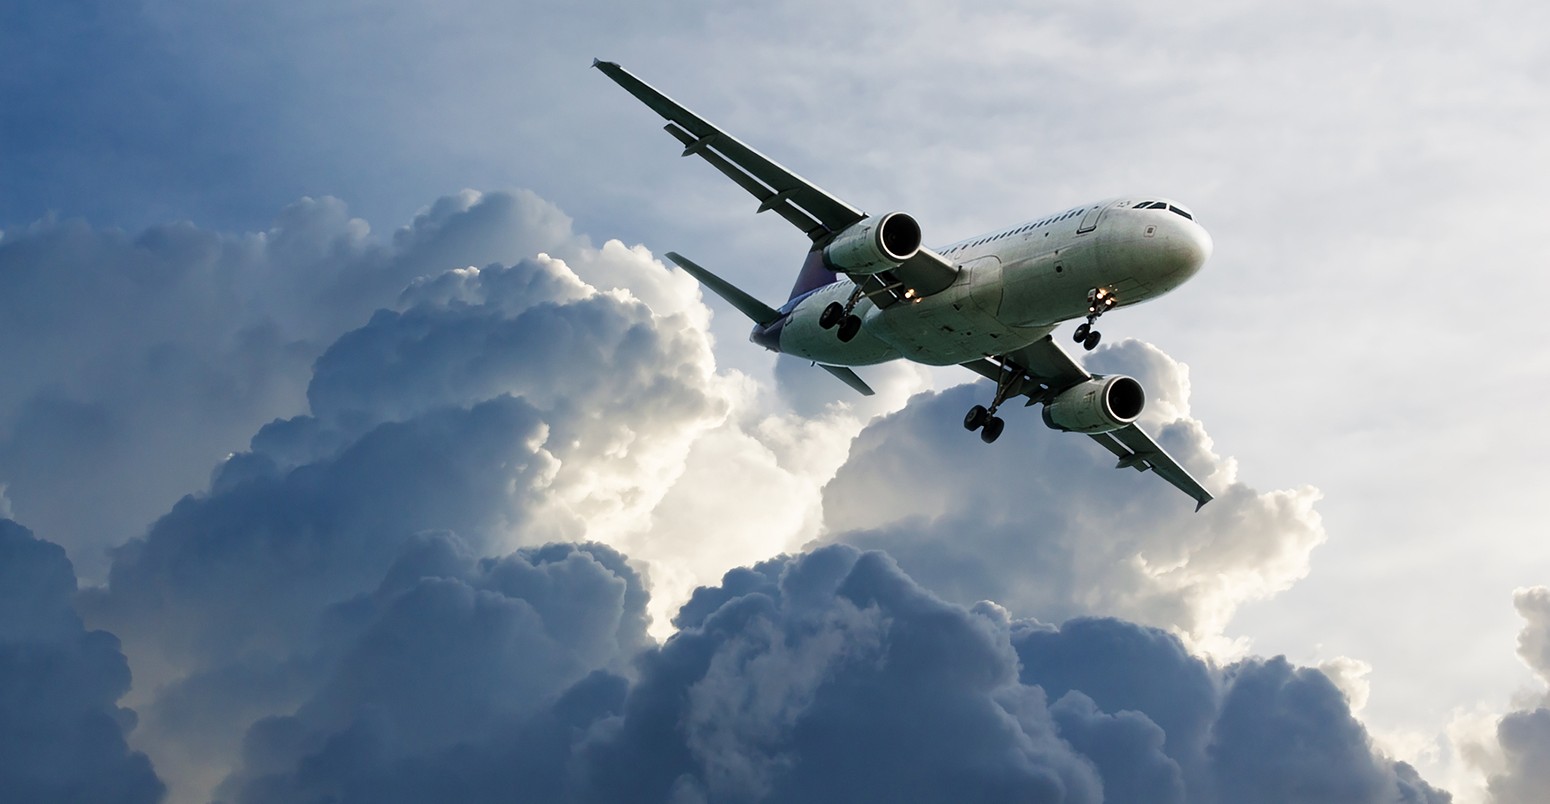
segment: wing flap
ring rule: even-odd
[[[1185,493],[1197,502],[1197,511],[1214,497],[1205,488],[1144,431],[1133,424],[1115,431],[1110,435],[1132,451],[1132,457],[1120,459],[1121,468],[1129,463],[1140,470],[1142,461],[1158,475]]]
[[[735,181],[763,204],[773,196],[786,193],[785,205],[795,204],[828,230],[836,232],[865,217],[861,212],[716,127],[616,64],[594,59],[594,66],[672,124],[667,129],[686,146],[684,155],[696,154],[708,160],[715,154],[761,185],[756,188],[734,176]],[[712,161],[723,173],[733,176],[726,168]],[[799,228],[811,235],[811,230],[798,223]]]
[[[672,122],[664,128],[673,136],[686,144],[684,155],[696,154],[760,201],[758,212],[773,211],[815,240],[827,235],[828,231],[819,221],[789,201],[797,194],[791,189],[776,191],[723,157],[718,153],[701,149],[695,150],[696,143],[709,142],[703,139],[695,139],[692,135]]]

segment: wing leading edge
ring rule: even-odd
[[[983,358],[962,365],[994,381],[1002,381],[1009,369],[1018,372],[1016,393],[1027,397],[1029,406],[1093,377],[1073,360],[1047,335],[1035,343],[1006,355],[1002,365]],[[1138,471],[1151,470],[1197,502],[1197,511],[1214,497],[1190,473],[1139,427],[1132,424],[1111,432],[1089,435],[1108,450],[1119,460],[1115,468],[1132,468]]]

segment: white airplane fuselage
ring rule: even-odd
[[[1185,282],[1199,270],[1213,248],[1210,236],[1181,205],[1154,195],[1141,200],[1118,199],[1083,206],[946,246],[938,252],[961,267],[951,285],[941,292],[880,308],[864,296],[853,308],[862,321],[861,331],[848,343],[818,324],[821,311],[832,302],[846,303],[857,285],[846,277],[789,300],[780,310],[782,318],[771,325],[755,327],[750,339],[768,348],[829,365],[870,365],[901,358],[931,365],[952,365],[1016,350],[1043,337],[1061,323],[1089,315],[1089,292],[1099,287],[1114,295],[1121,307],[1158,297]],[[1159,204],[1158,208],[1136,208],[1143,204]]]

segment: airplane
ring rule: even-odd
[[[693,113],[615,63],[594,59],[593,66],[669,122],[664,129],[684,146],[682,156],[699,155],[758,200],[757,212],[773,211],[803,232],[812,243],[786,303],[774,309],[675,251],[665,256],[755,322],[749,340],[772,351],[807,358],[864,396],[874,392],[851,368],[904,359],[932,366],[960,365],[996,383],[990,405],[973,405],[962,422],[988,445],[1004,432],[998,409],[1014,397],[1026,397],[1025,406],[1041,403],[1043,422],[1052,429],[1089,435],[1118,459],[1117,468],[1149,469],[1204,507],[1213,496],[1134,422],[1145,407],[1145,389],[1131,376],[1089,374],[1055,343],[1051,332],[1066,321],[1084,319],[1071,334],[1088,351],[1100,343],[1097,321],[1113,309],[1143,302],[1173,290],[1197,273],[1212,251],[1212,239],[1187,207],[1158,195],[1110,199],[1077,206],[935,249],[924,246],[920,223],[904,212],[869,215],[819,188]]]

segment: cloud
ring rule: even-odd
[[[1154,348],[1126,342],[1099,355],[1146,382],[1156,398],[1148,425],[1223,497],[1200,516],[1156,478],[1114,473],[1091,443],[1030,427],[989,449],[955,428],[976,387],[922,395],[857,436],[864,412],[840,404],[794,416],[713,357],[698,287],[642,250],[572,239],[551,255],[415,274],[373,312],[346,297],[387,293],[387,273],[496,247],[459,244],[536,210],[535,232],[554,220],[520,199],[465,195],[438,204],[369,259],[340,246],[365,227],[304,203],[286,225],[289,253],[335,259],[309,292],[262,282],[273,295],[298,294],[285,328],[322,340],[305,391],[306,413],[273,419],[139,537],[115,550],[107,585],[79,596],[88,621],[123,638],[144,722],[133,735],[180,800],[268,801],[324,796],[375,800],[496,797],[517,788],[569,799],[726,800],[949,796],[1075,801],[1155,795],[1209,802],[1216,791],[1284,787],[1283,769],[1234,748],[1290,730],[1327,744],[1344,790],[1375,797],[1435,792],[1372,750],[1337,687],[1319,672],[1254,659],[1224,670],[1192,656],[1177,637],[1130,622],[1069,619],[1098,613],[1143,618],[1206,642],[1240,601],[1274,592],[1305,571],[1306,554],[1322,537],[1309,490],[1261,494],[1243,486],[1188,413],[1187,374]],[[881,539],[902,558],[840,544],[757,563],[810,537],[823,525],[830,539]],[[1038,495],[974,483],[973,471],[1027,479],[1030,465],[1080,469],[1035,477]],[[1053,525],[1032,548],[1066,563],[1028,561],[1027,510],[1046,511]],[[684,601],[672,639],[657,647],[645,635]],[[965,537],[956,572],[942,558],[943,532]],[[719,584],[686,594],[709,573],[741,565]],[[1115,666],[1140,674],[1125,682],[1105,681]],[[933,476],[896,471],[933,466]]]
[[[81,596],[89,621],[123,637],[140,684],[135,694],[146,720],[136,739],[154,755],[180,801],[212,789],[242,755],[246,725],[294,712],[330,681],[359,627],[349,603],[377,589],[427,533],[446,532],[473,557],[506,555],[515,549],[552,542],[597,541],[627,552],[640,570],[658,574],[641,627],[655,615],[661,628],[687,592],[733,565],[792,548],[816,527],[821,479],[838,466],[860,418],[842,407],[806,420],[763,408],[750,380],[716,368],[705,327],[710,317],[691,278],[615,241],[595,250],[573,239],[569,261],[548,255],[435,272],[406,281],[397,296],[318,353],[305,391],[307,414],[272,420],[254,433],[247,448],[220,462],[203,491],[185,496],[138,537],[115,549],[107,584]],[[438,202],[388,250],[412,263],[460,259],[487,248],[456,243],[522,216],[522,197],[465,196]],[[289,249],[301,254],[327,253],[334,226],[301,209]],[[318,272],[320,285],[374,288],[378,273],[346,265]],[[421,605],[453,607],[469,593],[446,585],[421,591]],[[748,500],[767,500],[772,517],[759,517],[754,503],[696,491],[705,485],[746,490]],[[736,539],[705,522],[738,521]],[[313,296],[322,309],[334,310],[326,287]]]
[[[326,688],[295,717],[258,724],[249,739],[249,770],[228,782],[227,793],[246,803],[333,795],[343,800],[497,799],[519,789],[541,798],[576,801],[1020,800],[1042,802],[1408,802],[1438,804],[1450,800],[1406,766],[1377,755],[1334,684],[1317,670],[1256,658],[1220,668],[1194,656],[1166,632],[1115,619],[1083,618],[1058,627],[1009,618],[991,603],[967,608],[942,600],[919,586],[884,554],[831,546],[730,571],[719,586],[702,588],[678,615],[679,634],[642,654],[631,667],[594,671],[563,690],[550,688],[539,706],[503,705],[504,689],[487,711],[461,718],[457,744],[407,729],[411,723],[444,721],[471,684],[411,685],[371,708],[355,688],[377,689],[371,678]],[[458,637],[480,610],[468,597],[481,583],[479,573],[460,581],[422,580],[380,609],[387,622],[409,608],[418,626],[386,655],[367,647],[373,667],[441,666],[443,653],[482,660],[480,671],[539,681],[567,677],[545,669],[556,654],[504,652],[518,628],[480,645]],[[553,585],[555,594],[595,613],[618,613],[618,597],[579,593],[587,574],[568,574]],[[319,712],[342,712],[324,738],[298,739],[297,723],[328,722]],[[423,710],[400,705],[429,695],[439,703]],[[499,562],[529,566],[532,556],[513,556]],[[450,592],[457,605],[426,605]],[[511,597],[491,597],[490,607],[507,607]],[[576,548],[544,548],[575,559]]]
[[[1485,775],[1489,800],[1495,804],[1527,804],[1543,800],[1545,790],[1550,789],[1550,694],[1540,689],[1520,708],[1496,719],[1494,731],[1456,740],[1468,761]],[[1518,655],[1544,684],[1550,684],[1550,588],[1538,586],[1515,590],[1514,605],[1524,622],[1518,638]]]
[[[83,222],[47,220],[5,232],[0,241],[0,341],[28,345],[0,355],[0,477],[15,514],[67,549],[88,578],[99,581],[106,571],[106,548],[128,540],[187,491],[205,483],[210,465],[242,447],[263,422],[303,412],[312,363],[336,338],[394,300],[413,279],[450,268],[507,261],[544,251],[565,252],[583,247],[563,214],[531,193],[467,193],[441,198],[383,245],[336,198],[304,199],[286,208],[268,231],[228,236],[183,222],[153,226],[136,234],[91,228]]]
[[[1189,416],[1188,370],[1153,346],[1130,340],[1097,352],[1090,360],[1096,371],[1134,375],[1148,389],[1148,408],[1141,423],[1218,497],[1197,514],[1189,500],[1154,475],[1115,471],[1109,454],[1087,439],[1046,429],[1031,412],[1005,409],[1009,429],[1000,442],[987,446],[959,427],[963,411],[989,397],[989,389],[980,383],[917,396],[901,411],[874,421],[859,435],[847,461],[824,490],[824,540],[886,550],[929,589],[962,604],[991,599],[1022,615],[1057,621],[1084,614],[1110,614],[1178,630],[1204,642],[1217,638],[1239,604],[1273,595],[1307,574],[1309,554],[1326,536],[1313,504],[1320,496],[1314,488],[1260,492],[1238,481],[1235,463],[1216,454],[1202,424]]]
[[[135,727],[136,712],[118,707],[116,702],[129,690],[131,678],[117,638],[103,631],[86,631],[72,605],[77,580],[61,547],[35,538],[31,532],[9,519],[0,519],[0,787],[11,801],[156,802],[165,790],[145,754],[129,751],[124,734]]]
[[[325,794],[336,783],[347,791],[365,774],[380,774],[470,745],[497,744],[508,737],[507,725],[527,720],[572,687],[621,669],[646,643],[645,586],[621,554],[600,545],[555,545],[520,551],[500,559],[475,559],[452,536],[426,536],[396,562],[386,581],[366,599],[349,604],[351,618],[360,621],[359,632],[317,693],[293,715],[260,720],[250,730],[244,748],[245,768],[224,785],[238,800],[299,800]],[[403,790],[393,794],[382,800],[406,800]],[[300,761],[306,772],[288,777]]]

